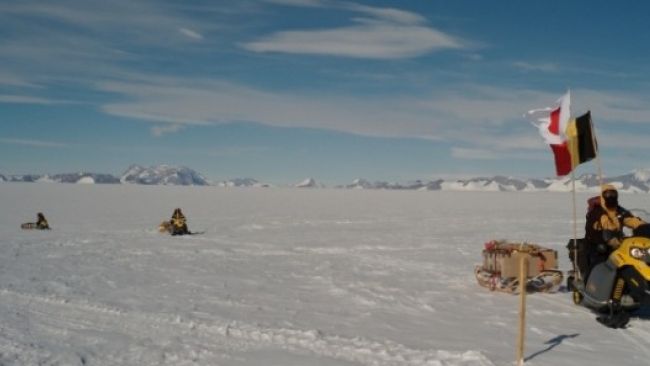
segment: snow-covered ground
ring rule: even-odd
[[[564,246],[572,231],[569,193],[455,192],[269,189],[227,189],[215,187],[174,187],[119,185],[0,184],[0,365],[276,365],[280,366],[383,365],[478,366],[514,364],[517,329],[518,297],[491,292],[477,285],[472,272],[485,241],[498,238],[534,242],[558,249],[563,270],[569,267]],[[595,321],[593,313],[572,304],[568,293],[538,294],[528,297],[527,365],[646,365],[650,359],[650,318],[635,317],[627,330],[608,330]],[[191,230],[206,231],[203,236],[173,237],[157,233],[158,222],[168,218],[176,206],[184,209]],[[21,222],[34,221],[36,212],[43,211],[54,229],[48,232],[19,230]],[[650,209],[649,195],[622,195],[621,203],[629,208]],[[581,194],[578,206],[582,217],[586,196]]]

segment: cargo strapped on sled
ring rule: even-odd
[[[563,273],[557,269],[557,251],[532,244],[511,243],[504,240],[493,240],[486,243],[483,252],[483,263],[475,267],[475,276],[480,285],[494,291],[500,291],[510,293],[516,293],[520,291],[519,277],[520,263],[522,256],[529,255],[529,263],[527,277],[526,290],[532,292],[552,292],[557,290],[563,279]]]

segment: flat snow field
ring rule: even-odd
[[[229,189],[213,187],[175,187],[120,185],[0,184],[0,365],[223,365],[227,366],[372,365],[488,366],[514,364],[517,333],[518,296],[491,292],[477,285],[473,273],[485,241],[500,238],[538,243],[559,250],[561,270],[569,269],[564,246],[572,234],[570,193],[460,192],[267,189]],[[603,328],[590,311],[573,305],[567,292],[528,296],[526,351],[526,365],[647,365],[650,361],[650,313],[643,310],[624,331]],[[159,222],[169,218],[175,206],[184,209],[191,230],[206,232],[200,236],[174,237],[156,232]],[[34,221],[37,211],[44,212],[54,230],[44,232],[19,230],[21,222]],[[650,209],[650,195],[622,195],[620,203],[629,208]],[[584,225],[585,194],[578,197],[579,226]]]

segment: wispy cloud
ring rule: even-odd
[[[241,121],[256,122],[279,127],[303,127],[327,129],[371,136],[428,136],[433,139],[433,128],[435,124],[428,115],[420,115],[409,102],[365,99],[357,97],[325,95],[312,97],[298,94],[267,91],[221,81],[191,80],[149,77],[147,82],[110,82],[98,84],[101,90],[120,94],[129,99],[127,102],[111,103],[103,106],[103,110],[109,114],[151,121],[185,125],[194,124],[227,123]]]
[[[296,6],[309,7],[323,7],[327,5],[326,1],[320,0],[264,0],[265,2],[272,3],[280,5]]]
[[[118,0],[107,2],[76,0],[63,0],[55,2],[34,0],[0,3],[0,29],[21,29],[21,31],[4,32],[12,36],[0,36],[0,53],[6,71],[0,77],[0,83],[18,86],[45,85],[52,82],[61,83],[62,81],[75,83],[84,80],[113,77],[121,71],[149,67],[162,57],[173,57],[179,54],[186,54],[186,47],[193,47],[187,40],[204,40],[204,33],[219,27],[218,23],[208,21],[203,17],[193,17],[167,4]],[[153,59],[152,53],[159,58]]]
[[[37,140],[25,139],[4,138],[0,138],[0,143],[9,144],[30,146],[33,147],[56,148],[65,148],[70,146],[70,145],[62,143],[57,142]]]
[[[494,153],[483,158],[513,151],[522,152],[548,149],[536,131],[520,116],[526,110],[547,105],[556,99],[560,92],[556,93],[467,85],[443,92],[434,92],[428,97],[408,97],[337,95],[322,93],[315,95],[272,91],[216,80],[194,80],[148,76],[137,82],[109,82],[98,84],[99,90],[120,94],[126,101],[103,105],[105,113],[158,123],[151,131],[156,135],[179,131],[181,126],[218,124],[245,121],[280,127],[315,128],[378,137],[417,138],[463,144],[465,150],[456,150],[456,156],[470,157],[472,152],[488,149]],[[576,111],[586,110],[587,101],[598,103],[597,108],[593,108],[595,120],[610,118],[629,123],[650,121],[650,108],[643,105],[644,96],[620,95],[581,90],[575,91],[574,106]],[[169,127],[160,123],[170,123]],[[628,110],[634,106],[633,113]]]
[[[496,160],[503,159],[503,154],[488,150],[484,149],[466,148],[455,147],[451,149],[451,157],[458,159],[481,160]]]
[[[203,35],[193,30],[187,28],[181,27],[180,29],[179,27],[179,32],[185,36],[192,39],[197,40],[201,40],[203,39]]]
[[[185,128],[185,126],[180,124],[167,124],[169,125],[164,125],[156,126],[152,127],[151,130],[152,134],[157,137],[160,137],[165,134],[178,132],[179,131]]]
[[[395,9],[374,7],[345,2],[339,3],[336,7],[357,13],[363,16],[352,19],[353,25],[336,28],[312,30],[296,30],[280,31],[240,45],[245,49],[255,52],[271,52],[325,55],[356,58],[389,59],[410,58],[445,49],[461,49],[466,47],[464,43],[460,38],[452,36],[427,25],[426,19],[416,13]]]
[[[24,77],[17,75],[6,73],[0,72],[0,85],[12,86],[19,87],[38,88],[42,88],[42,86],[35,83],[29,81]]]
[[[63,104],[68,104],[73,103],[68,101],[61,101],[44,98],[30,96],[18,95],[0,95],[0,103],[28,104],[40,104],[44,105]]]
[[[512,63],[513,66],[521,70],[526,71],[554,72],[559,72],[559,67],[557,64],[548,62],[537,63],[533,63],[521,61],[517,61]]]
[[[426,23],[426,18],[418,14],[408,11],[391,8],[382,8],[358,4],[352,3],[343,3],[342,8],[363,13],[377,19],[393,23],[404,24],[422,24]]]
[[[436,141],[461,141],[476,147],[491,146],[501,150],[528,149],[541,149],[545,146],[538,137],[536,131],[521,118],[522,110],[553,100],[555,95],[530,91],[518,91],[473,87],[468,87],[462,92],[433,95],[428,98],[418,97],[404,98],[322,94],[314,95],[270,91],[214,80],[189,80],[149,76],[138,82],[108,82],[99,84],[100,90],[121,94],[127,101],[103,105],[103,110],[109,114],[139,119],[157,123],[165,122],[175,126],[170,128],[154,127],[154,134],[176,132],[179,125],[214,124],[247,121],[279,127],[300,127],[324,129],[376,137],[418,138]],[[503,126],[515,120],[518,126],[518,134],[503,133]],[[533,100],[527,104],[524,100]]]

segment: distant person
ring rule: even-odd
[[[171,235],[182,235],[191,234],[187,226],[186,219],[180,208],[176,208],[173,213],[171,220]]]
[[[39,212],[38,214],[37,212],[37,220],[34,224],[33,222],[27,223],[22,224],[21,227],[23,229],[32,229],[45,230],[49,230],[50,228],[48,223],[46,219],[45,218],[43,213]]]
[[[39,212],[38,214],[37,212],[37,220],[36,224],[37,228],[42,230],[46,230],[50,229],[48,222],[45,218],[43,213]]]
[[[602,186],[601,191],[600,200],[590,208],[586,218],[585,237],[589,250],[589,270],[595,265],[606,260],[610,253],[619,247],[624,237],[623,227],[634,229],[646,223],[643,220],[635,216],[623,207],[619,206],[618,199],[618,193],[616,189],[613,185],[607,184]]]

